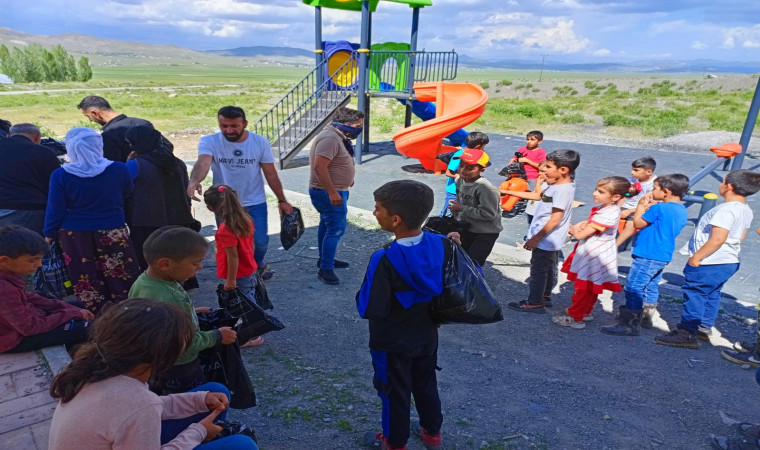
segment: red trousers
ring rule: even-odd
[[[589,290],[579,290],[577,288],[572,297],[572,304],[568,309],[568,314],[574,319],[579,322],[586,316],[590,314],[598,298],[598,295]]]

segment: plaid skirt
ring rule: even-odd
[[[127,299],[129,290],[140,273],[139,265],[126,227],[116,229],[89,231],[59,230],[58,236],[76,299],[96,315],[107,302],[115,303]]]

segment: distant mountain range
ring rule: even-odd
[[[76,57],[87,56],[93,65],[186,65],[190,64],[241,65],[277,63],[302,66],[313,62],[314,55],[313,51],[299,48],[285,47],[254,46],[217,50],[197,51],[173,45],[157,45],[100,38],[82,34],[38,35],[20,32],[7,28],[0,27],[0,45],[24,47],[35,42],[47,47],[59,44]],[[709,60],[697,60],[687,61],[641,60],[626,62],[597,63],[575,62],[568,56],[557,55],[547,57],[542,69],[553,71],[640,73],[760,73],[760,63],[753,61],[732,62]],[[537,70],[541,68],[541,61],[518,59],[488,60],[478,59],[459,53],[459,64],[472,68],[495,68],[525,70]]]

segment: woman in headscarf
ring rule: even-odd
[[[127,201],[125,208],[127,223],[130,227],[131,237],[142,270],[147,269],[147,264],[142,253],[143,244],[150,234],[159,228],[168,225],[184,226],[199,231],[200,223],[192,217],[190,200],[186,193],[188,182],[187,166],[183,161],[173,155],[171,143],[162,136],[160,132],[146,125],[129,128],[124,137],[132,150],[126,165],[135,186],[134,191]]]
[[[58,238],[64,253],[64,258],[77,300],[85,304],[88,309],[97,314],[105,302],[117,302],[127,298],[129,289],[140,272],[135,253],[125,224],[124,199],[135,189],[125,164],[108,160],[103,157],[103,141],[101,135],[89,128],[73,128],[66,134],[65,145],[71,162],[54,171],[50,179],[50,191],[47,206],[44,233],[48,241]]]

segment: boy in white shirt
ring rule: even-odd
[[[700,220],[692,237],[681,253],[690,257],[684,269],[685,282],[682,287],[684,305],[680,324],[671,332],[655,338],[656,342],[663,345],[691,348],[699,348],[699,339],[708,341],[718,313],[722,287],[739,268],[739,255],[741,241],[745,238],[753,217],[752,211],[746,203],[746,197],[760,191],[760,174],[746,169],[729,172],[719,187],[719,194],[724,197],[725,202],[708,211]]]
[[[650,157],[641,157],[631,163],[631,183],[639,183],[641,187],[639,194],[625,199],[620,206],[622,210],[620,219],[625,221],[622,229],[620,231],[616,243],[618,247],[618,251],[623,251],[627,247],[626,243],[634,234],[636,230],[633,223],[633,219],[636,208],[639,201],[643,196],[653,191],[654,187],[654,182],[657,177],[653,173],[656,167],[656,161]]]

